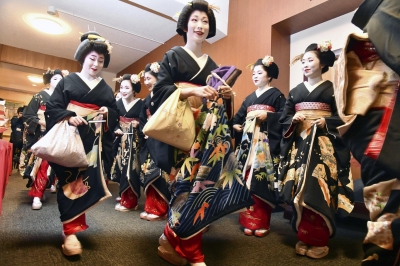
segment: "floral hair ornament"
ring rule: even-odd
[[[328,51],[332,49],[332,42],[329,40],[327,40],[323,42],[318,44],[317,47],[317,48],[320,52],[324,52]]]
[[[132,74],[130,78],[130,81],[134,84],[140,83],[140,77],[141,73],[137,74]]]
[[[115,82],[121,83],[123,79],[123,78],[121,75],[120,77],[114,78],[113,77],[112,81],[117,81]]]
[[[160,66],[158,62],[153,62],[150,66],[150,70],[155,73],[158,73],[160,68]]]
[[[111,54],[112,52],[113,47],[110,43],[109,41],[104,38],[94,34],[89,34],[87,38],[88,40],[92,42],[92,41],[103,42],[107,47],[108,54]]]
[[[64,77],[68,75],[69,75],[69,71],[67,70],[61,70],[62,76]]]
[[[262,62],[264,66],[268,67],[274,62],[274,58],[272,56],[266,55],[262,60]]]
[[[254,70],[252,69],[254,69],[254,65],[252,62],[250,65],[249,63],[246,67],[246,69]]]

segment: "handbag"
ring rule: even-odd
[[[88,167],[88,162],[82,141],[79,134],[78,129],[74,126],[69,125],[68,120],[62,120],[55,125],[37,142],[31,148],[33,154],[45,160],[66,167]]]
[[[189,102],[186,100],[180,100],[181,88],[178,87],[164,102],[150,118],[143,129],[144,134],[148,136],[184,151],[190,150],[195,138],[195,126],[194,117]]]

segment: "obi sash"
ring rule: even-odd
[[[312,122],[323,117],[328,117],[332,116],[332,114],[331,109],[329,104],[318,102],[303,102],[295,105],[296,114],[297,113],[303,114],[306,118],[306,120],[299,122],[295,132],[299,133],[307,129],[312,127]]]
[[[137,127],[137,124],[138,126],[140,122],[138,118],[129,118],[122,116],[120,116],[120,126],[123,131],[126,131],[130,127],[131,123],[133,127]]]
[[[84,117],[92,114],[96,114],[97,113],[96,111],[100,109],[100,107],[94,104],[88,104],[79,102],[72,100],[68,103],[67,110],[75,112],[78,115]]]

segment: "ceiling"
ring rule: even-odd
[[[79,44],[80,33],[90,30],[95,30],[112,43],[113,47],[110,64],[103,72],[109,72],[109,78],[127,67],[171,38],[176,34],[176,23],[173,17],[188,1],[182,0],[67,0],[0,0],[0,43],[11,46],[36,52],[74,60],[73,56]],[[22,17],[27,13],[39,13],[47,15],[48,6],[54,6],[57,11],[56,16],[69,24],[72,30],[68,33],[61,35],[51,35],[38,31],[25,23]],[[20,91],[41,90],[42,86],[32,88],[32,84],[22,80],[29,74],[41,74],[43,70],[38,71],[34,69],[26,68],[12,69],[4,68],[4,64],[0,64],[0,87],[7,89],[19,87]],[[215,0],[211,2],[222,9],[216,15],[218,28],[216,37],[209,39],[208,42],[214,42],[227,35],[229,0]],[[5,87],[7,77],[12,74],[19,77]],[[19,80],[23,83],[14,84]]]

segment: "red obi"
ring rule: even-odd
[[[253,105],[252,105],[247,108],[247,113],[251,112],[252,111],[260,110],[265,111],[275,112],[275,108],[271,106],[267,105],[257,104]]]
[[[295,105],[295,111],[308,110],[319,110],[331,112],[331,109],[329,104],[318,102],[303,102]]]
[[[124,122],[128,123],[134,121],[140,122],[139,121],[139,119],[137,118],[129,118],[122,116],[120,116],[120,122]]]
[[[96,104],[91,104],[83,103],[72,100],[71,99],[70,103],[77,106],[84,108],[96,110],[100,109],[100,106],[94,105]]]
[[[40,105],[39,110],[46,111],[46,105]]]

